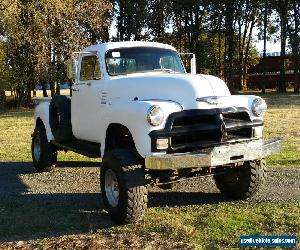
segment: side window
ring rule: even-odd
[[[97,56],[93,55],[94,56],[86,56],[82,58],[80,76],[80,81],[93,80],[99,80],[101,77],[100,65]]]

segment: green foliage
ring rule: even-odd
[[[299,64],[299,3],[295,0],[286,0],[282,1],[274,0],[203,1],[131,0],[96,0],[43,0],[39,1],[29,0],[20,0],[16,1],[4,0],[0,5],[0,32],[5,54],[5,62],[9,63],[13,72],[11,82],[15,82],[21,97],[38,82],[50,83],[53,93],[56,82],[64,81],[66,77],[63,61],[69,58],[72,51],[77,51],[90,44],[109,40],[108,30],[113,16],[117,23],[117,36],[110,39],[115,40],[150,40],[168,43],[173,45],[181,52],[192,52],[196,54],[198,69],[198,73],[205,73],[217,75],[226,80],[230,87],[234,89],[247,89],[247,69],[258,62],[258,54],[253,45],[255,27],[260,30],[259,39],[273,40],[277,31],[281,31],[282,45],[289,38],[290,43],[295,60],[295,74]],[[241,82],[233,86],[233,79],[236,75],[240,77]],[[283,45],[281,51],[285,52],[287,46]],[[284,77],[284,60],[282,66],[282,73]],[[284,89],[284,83],[280,88]],[[266,29],[263,28],[266,23]]]
[[[281,39],[285,41],[287,36],[287,28],[293,29],[290,36],[295,58],[299,58],[299,47],[297,42],[299,37],[299,4],[297,0],[286,0],[282,1],[274,0],[203,1],[179,1],[153,0],[149,1],[115,0],[115,15],[117,19],[117,37],[113,40],[132,40],[136,39],[151,40],[172,44],[181,52],[192,52],[196,54],[198,70],[199,73],[206,73],[213,74],[225,79],[232,89],[247,89],[247,69],[258,62],[258,54],[253,45],[255,29],[259,29],[258,39],[276,40],[278,31],[281,30]],[[238,75],[241,80],[239,84],[233,85],[233,79]],[[284,44],[282,52],[287,48]],[[263,35],[265,29],[267,35]],[[266,29],[263,28],[266,22]]]
[[[43,82],[49,82],[53,88],[55,82],[59,82],[65,80],[65,71],[63,65],[63,61],[70,57],[71,52],[79,50],[86,46],[96,42],[108,39],[108,28],[110,24],[110,15],[111,5],[109,0],[104,0],[98,1],[88,0],[82,1],[70,0],[60,1],[62,0],[25,1],[14,1],[0,12],[1,18],[1,25],[5,47],[5,52],[6,60],[14,71],[14,81],[18,83],[17,91],[19,100],[30,101],[30,91],[34,88],[35,84]]]
[[[177,1],[153,0],[146,2],[144,0],[134,1],[134,5],[130,0],[121,0],[116,2],[115,14],[117,17],[117,40],[145,39],[168,43],[173,45],[181,52],[192,52],[196,54],[197,64],[199,73],[205,73],[217,75],[229,81],[231,87],[240,89],[243,86],[233,86],[231,83],[234,74],[244,76],[246,75],[248,67],[255,62],[254,58],[258,56],[253,54],[252,37],[252,32],[259,17],[260,10],[259,1],[255,0],[225,1],[225,3],[218,1]]]
[[[11,70],[8,65],[6,60],[5,53],[3,45],[4,44],[0,42],[0,90],[4,90],[8,88],[10,83]]]

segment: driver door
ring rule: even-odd
[[[77,82],[73,87],[73,92],[71,104],[72,116],[71,115],[72,123],[73,133],[76,138],[82,140],[100,143],[100,135],[99,131],[101,124],[102,107],[100,104],[100,94],[104,87],[104,82],[102,79],[100,64],[99,60],[96,54],[90,54],[83,56],[80,62],[80,71],[79,78]]]

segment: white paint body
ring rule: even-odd
[[[121,124],[127,127],[131,133],[135,143],[136,148],[140,155],[144,157],[155,154],[151,152],[151,142],[149,134],[152,130],[159,130],[164,128],[166,120],[171,113],[183,110],[196,109],[207,109],[229,107],[243,107],[248,109],[252,118],[255,115],[251,113],[251,105],[256,96],[236,95],[231,95],[224,81],[216,77],[208,75],[197,75],[159,72],[139,73],[117,76],[110,76],[107,72],[105,61],[105,53],[111,49],[129,47],[154,47],[175,50],[172,46],[158,43],[142,42],[121,42],[117,43],[107,43],[91,46],[85,49],[84,52],[92,52],[96,54],[99,60],[101,68],[101,79],[81,82],[77,74],[76,84],[73,86],[80,91],[74,92],[71,101],[71,107],[72,127],[74,136],[78,139],[100,143],[101,145],[101,154],[104,155],[106,131],[109,125],[113,123]],[[40,118],[44,123],[49,141],[54,139],[49,124],[49,102],[42,102],[36,107],[35,114],[35,120]],[[162,109],[164,113],[164,122],[159,126],[153,127],[148,122],[146,116],[148,109],[153,105],[159,105]],[[196,101],[196,99],[203,97],[218,97],[218,104],[210,104],[206,102]],[[77,72],[80,72],[81,58],[85,55],[83,54],[78,57],[78,65]],[[254,117],[257,119],[264,119],[261,117]],[[138,100],[134,100],[137,96]]]

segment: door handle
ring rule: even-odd
[[[72,91],[77,92],[79,92],[79,89],[75,88],[72,88]]]
[[[89,82],[86,83],[87,86],[91,86],[91,83]]]

